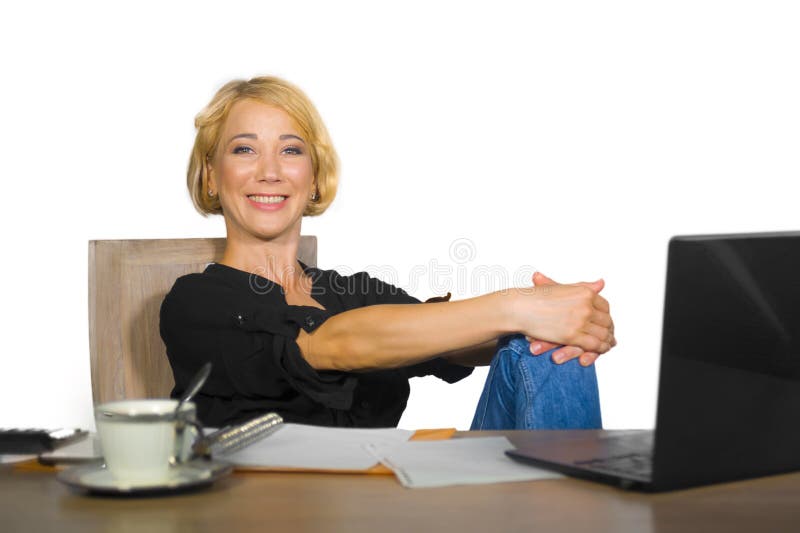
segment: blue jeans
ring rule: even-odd
[[[530,429],[593,429],[602,427],[597,380],[594,365],[584,367],[575,359],[560,365],[552,362],[552,350],[534,357],[529,350],[530,345],[523,335],[513,335],[500,338],[472,423],[471,430]]]

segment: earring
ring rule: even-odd
[[[208,196],[212,198],[215,196],[215,192],[211,190],[208,190]]]
[[[316,202],[319,198],[319,196],[316,190],[315,190],[310,197],[311,201]]]

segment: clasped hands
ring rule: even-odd
[[[601,353],[605,352],[617,344],[614,335],[614,325],[609,313],[609,306],[607,301],[598,295],[604,287],[603,279],[590,283],[578,283],[573,285],[586,287],[590,289],[597,295],[593,302],[594,308],[593,312],[585,321],[581,333],[592,338],[586,339],[598,347],[593,351],[587,350],[577,345],[564,345],[550,342],[526,335],[526,339],[530,342],[530,349],[533,355],[539,355],[556,347],[562,346],[553,352],[552,357],[553,361],[560,364],[568,361],[577,358],[582,366],[588,366],[594,363]],[[550,285],[559,285],[555,281],[536,271],[532,280],[535,287],[542,287]]]

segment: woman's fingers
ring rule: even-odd
[[[610,343],[612,347],[616,346],[617,344],[614,331],[615,331],[613,321],[612,322],[612,323],[609,329],[610,329],[611,339]]]
[[[544,341],[529,336],[525,336],[526,340],[530,343],[530,350],[533,355],[539,355],[547,351],[551,350],[560,345]]]
[[[610,314],[595,309],[591,312],[591,316],[589,318],[589,322],[596,325],[603,327],[610,328],[613,326],[613,321]]]
[[[600,355],[596,352],[589,352],[575,346],[568,346],[555,351],[552,355],[552,360],[558,364],[562,364],[576,358],[581,366],[589,366],[595,362]]]
[[[595,338],[599,344],[588,347],[576,342],[569,342],[569,344],[578,346],[586,351],[603,353],[612,347],[616,342],[613,331],[614,325],[610,314],[606,311],[599,310],[596,306],[585,317],[584,323],[577,326],[575,330],[575,334],[585,334]],[[603,348],[604,344],[609,344],[608,349]],[[607,307],[607,302],[604,301]]]
[[[557,282],[538,271],[534,273],[532,280],[535,285],[552,285],[557,284]]]
[[[590,323],[584,327],[583,332],[599,340],[600,341],[608,343],[610,345],[613,339],[613,335],[608,327],[606,328]]]
[[[589,366],[595,363],[598,357],[599,359],[599,354],[595,352],[584,352],[580,357],[579,361],[582,366]]]
[[[607,340],[603,340],[590,334],[584,333],[579,333],[574,339],[570,341],[570,345],[579,347],[585,351],[590,352],[596,352],[600,354],[607,352],[611,349],[611,343]]]
[[[607,300],[603,297],[598,294],[596,294],[593,299],[592,302],[593,307],[598,310],[605,313],[610,313],[610,306]]]
[[[533,274],[532,281],[535,285],[556,285],[560,283],[538,271]],[[604,287],[604,281],[602,278],[592,282],[577,282],[576,285],[581,285],[589,287],[598,292]]]
[[[557,285],[559,283],[538,271],[533,274],[532,281],[535,286],[550,285]],[[601,292],[606,284],[602,278],[593,282],[579,282],[574,284],[588,287],[597,293]]]
[[[595,362],[599,357],[598,352],[588,352],[577,346],[562,346],[551,354],[552,360],[558,364],[562,364],[575,358],[579,358],[579,363],[583,366],[589,366]],[[559,346],[552,343],[549,343],[526,336],[527,341],[533,341],[531,345],[531,351],[533,355],[539,355]],[[538,344],[542,348],[535,348]]]
[[[599,326],[606,329],[607,331],[603,337],[598,337],[609,343],[612,347],[616,345],[616,340],[614,336],[614,325],[613,320],[607,310],[605,311],[601,311],[595,308],[590,319],[590,323],[596,326]]]
[[[554,351],[551,357],[554,362],[561,364],[580,356],[585,353],[583,349],[577,346],[565,346],[555,351]]]

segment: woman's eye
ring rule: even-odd
[[[236,146],[233,150],[234,155],[235,154],[248,153],[254,153],[254,151],[249,146],[239,145],[241,146]]]
[[[300,155],[303,153],[301,149],[297,147],[293,146],[290,146],[283,149],[283,153],[285,153],[291,155]]]

